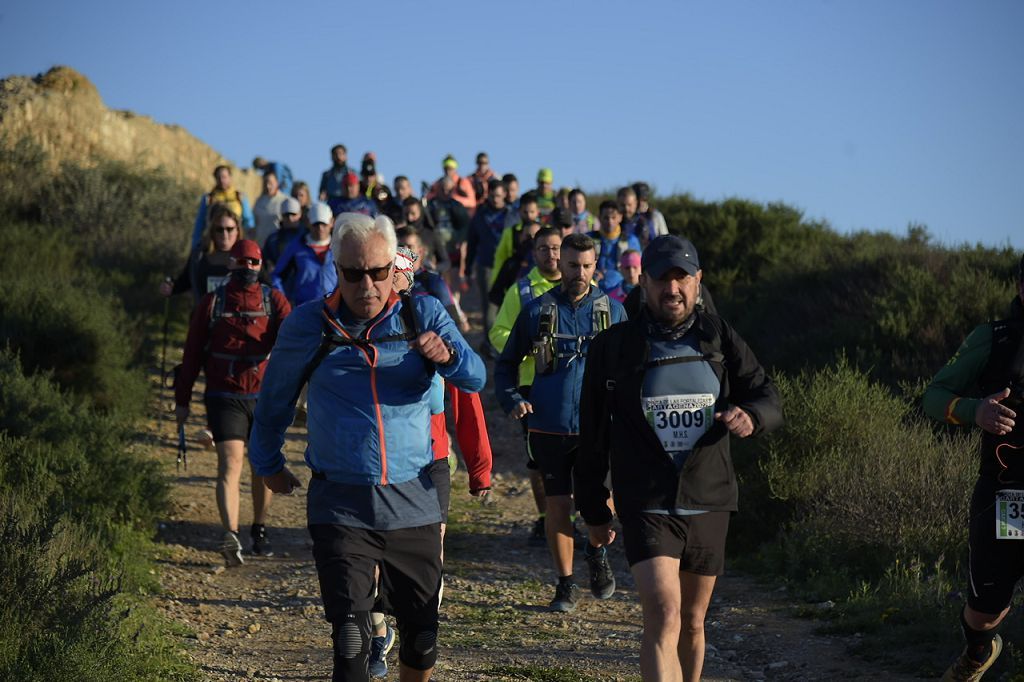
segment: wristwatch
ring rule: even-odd
[[[456,362],[457,358],[457,353],[455,348],[448,340],[443,340],[444,344],[450,355],[449,359],[443,363],[438,363],[439,366],[444,367],[448,367],[452,365]]]

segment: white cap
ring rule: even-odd
[[[333,218],[331,209],[326,203],[320,202],[314,202],[309,210],[308,219],[310,224],[320,223],[331,224]]]
[[[280,215],[293,214],[301,214],[301,205],[298,200],[293,197],[288,197],[280,204]]]

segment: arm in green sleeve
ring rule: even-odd
[[[989,323],[977,326],[964,341],[956,353],[944,367],[938,371],[925,391],[922,402],[925,413],[933,419],[947,423],[959,425],[973,425],[975,413],[981,399],[965,397],[965,393],[973,386],[983,371],[988,361],[992,343],[992,327]]]
[[[493,287],[495,281],[501,270],[502,266],[514,253],[514,240],[513,227],[509,227],[504,229],[500,237],[495,252],[488,288]],[[515,318],[513,316],[513,323]]]

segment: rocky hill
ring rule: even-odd
[[[171,174],[197,186],[197,192],[212,186],[211,172],[219,163],[233,166],[236,185],[255,199],[259,192],[259,175],[248,169],[240,170],[215,150],[179,126],[158,123],[151,118],[128,111],[112,110],[105,105],[97,89],[85,76],[66,66],[57,66],[36,77],[13,76],[0,81],[0,144],[10,144],[27,135],[41,146],[55,165],[66,161],[88,166],[101,160],[115,160],[146,168],[162,167]]]

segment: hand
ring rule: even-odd
[[[459,327],[460,331],[464,334],[468,333],[471,329],[469,321],[464,316],[460,322]]]
[[[532,414],[533,412],[532,404],[526,401],[519,401],[509,414],[509,416],[516,420],[520,420],[528,414]]]
[[[171,282],[165,281],[159,285],[159,294],[165,297],[171,297],[173,289],[173,285]]]
[[[190,408],[186,405],[175,405],[175,413],[176,423],[179,428],[186,423],[190,413]]]
[[[484,498],[488,497],[491,489],[488,487],[484,488],[478,489],[472,489],[469,491],[471,496],[475,497]]]
[[[264,477],[264,482],[269,489],[275,493],[287,495],[291,494],[293,490],[302,487],[301,483],[290,471],[287,467],[283,467],[280,471],[273,475]]]
[[[427,359],[439,365],[444,365],[451,359],[451,354],[446,344],[435,332],[429,331],[421,334],[414,340],[410,344],[410,348],[417,351]]]
[[[591,545],[599,548],[611,544],[616,539],[616,532],[611,528],[611,523],[607,523],[599,526],[588,526],[589,541]]]
[[[743,438],[750,436],[754,430],[754,425],[748,413],[739,407],[731,406],[722,412],[716,412],[714,418],[719,421],[722,421],[730,432],[738,437]]]
[[[1000,403],[1010,396],[1010,389],[1007,388],[999,392],[988,396],[982,399],[975,412],[975,423],[984,430],[995,435],[1005,435],[1011,432],[1015,425],[1016,412]]]

